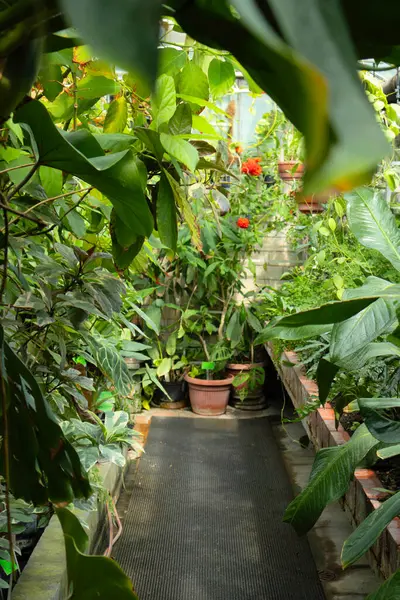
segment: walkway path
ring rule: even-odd
[[[270,423],[266,418],[240,420],[228,419],[152,418],[145,455],[128,475],[127,489],[122,495],[118,506],[125,532],[114,550],[114,556],[132,579],[140,600],[323,600],[324,596],[307,539],[298,537],[290,526],[282,522],[283,511],[292,497],[292,491]]]

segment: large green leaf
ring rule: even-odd
[[[315,458],[309,482],[306,487],[290,504],[286,510],[284,520],[292,524],[299,534],[307,532],[316,522],[326,505],[337,500],[343,496],[346,491],[355,469],[371,449],[376,446],[378,442],[363,423],[355,432],[349,442],[341,446],[320,449]]]
[[[130,71],[137,72],[150,83],[155,78],[157,70],[157,48],[159,37],[159,26],[162,4],[161,0],[148,0],[145,5],[138,0],[118,0],[112,3],[101,0],[62,0],[61,4],[72,25],[80,32],[85,40],[103,57],[111,60],[120,67]]]
[[[112,101],[107,112],[105,120],[103,129],[104,133],[122,133],[126,127],[128,114],[128,105],[126,99],[123,97],[119,97]]]
[[[174,75],[182,69],[185,65],[187,61],[187,54],[185,51],[170,47],[160,48],[159,55],[159,74]]]
[[[199,66],[192,61],[190,61],[185,66],[177,78],[177,92],[182,95],[192,96],[207,101],[209,98],[209,83],[206,75]]]
[[[329,394],[332,384],[339,369],[338,366],[323,358],[318,363],[316,376],[319,392],[319,399],[322,405],[324,404]]]
[[[56,511],[63,530],[66,554],[69,596],[69,600],[107,600],[111,598],[117,600],[138,600],[130,580],[115,561],[103,556],[91,556],[83,554],[88,544],[88,537],[76,516],[66,508],[57,508]]]
[[[88,497],[91,493],[89,482],[82,468],[77,454],[64,435],[37,382],[27,367],[14,352],[4,339],[3,330],[0,326],[0,352],[2,387],[5,391],[8,417],[9,471],[9,483],[14,496],[36,504],[45,504],[49,499],[55,502],[71,502],[74,497]],[[0,473],[5,477],[4,453],[0,453]],[[4,437],[4,419],[0,420],[0,434]]]
[[[64,134],[54,125],[44,105],[39,102],[30,101],[18,110],[14,118],[16,122],[28,124],[32,132],[38,149],[40,163],[75,175],[98,189],[111,200],[119,217],[138,235],[150,235],[153,229],[153,220],[144,195],[144,189],[146,185],[146,171],[143,164],[129,149],[119,153],[105,155],[103,150],[93,136],[85,130]]]
[[[379,297],[390,300],[400,300],[400,285],[392,283],[386,280],[373,276],[369,276],[361,287],[344,290],[343,299],[348,300],[358,298],[377,298]]]
[[[330,361],[338,365],[345,364],[347,357],[364,348],[370,342],[391,329],[396,321],[396,313],[392,303],[386,301],[380,298],[352,317],[334,325],[331,336],[330,355]]]
[[[400,422],[393,419],[386,415],[383,411],[388,408],[394,407],[398,408],[398,399],[394,398],[358,398],[358,404],[366,426],[373,436],[380,441],[389,444],[396,444],[400,439]]]
[[[332,325],[306,325],[293,327],[291,326],[281,326],[279,324],[272,326],[267,326],[256,338],[254,344],[257,345],[263,344],[273,339],[292,340],[303,340],[328,333],[332,329]]]
[[[181,162],[192,171],[195,171],[199,160],[199,156],[196,148],[187,141],[179,137],[164,133],[160,133],[160,140],[165,150],[168,154]]]
[[[342,551],[341,559],[343,568],[346,568],[363,556],[374,543],[382,532],[392,519],[400,514],[400,491],[385,501],[381,506],[373,511],[356,529],[345,542]]]
[[[397,600],[400,596],[400,570],[398,570],[375,592],[371,594],[367,597],[367,600]]]
[[[331,329],[330,325],[333,323],[339,323],[355,315],[375,301],[378,295],[371,298],[360,298],[339,302],[328,303],[318,308],[309,310],[284,317],[270,323],[256,339],[255,342],[258,345],[272,339],[282,339],[293,340],[304,339],[325,333]]]
[[[152,98],[152,106],[154,123],[157,130],[162,124],[168,122],[174,114],[176,109],[176,93],[174,80],[171,76],[163,74],[157,79],[154,94]]]
[[[361,188],[346,196],[348,202],[347,211],[350,226],[351,230],[360,243],[367,247],[380,251],[385,258],[389,260],[396,269],[400,271],[400,232],[395,219],[383,194],[380,192],[370,188]]]
[[[77,96],[78,104],[80,99],[87,100],[102,97],[108,95],[117,95],[120,91],[120,85],[112,79],[102,76],[94,76],[88,75],[77,82]]]
[[[92,352],[97,365],[107,379],[111,381],[115,387],[116,391],[123,396],[128,396],[132,389],[133,384],[130,373],[124,361],[114,347],[109,344],[105,343],[97,337],[95,338],[91,337],[89,340]]]
[[[340,361],[340,366],[348,371],[356,371],[364,367],[367,362],[377,357],[388,356],[400,356],[400,348],[389,342],[377,342],[373,343],[369,343],[359,348],[359,350],[351,355],[347,355],[345,360]]]
[[[176,249],[178,232],[174,193],[167,178],[162,174],[160,180],[157,201],[157,226],[160,238],[163,244],[175,251]]]
[[[209,82],[211,94],[215,100],[225,95],[233,86],[235,82],[235,70],[231,62],[224,60],[220,60],[215,58],[210,63],[208,71]]]
[[[168,125],[169,129],[169,133],[173,135],[184,134],[190,134],[192,129],[192,112],[189,104],[185,103],[180,103],[177,107],[175,112]]]
[[[206,45],[231,51],[256,82],[278,103],[295,126],[304,133],[307,151],[305,185],[306,192],[332,186],[347,189],[370,179],[370,173],[389,149],[354,70],[357,58],[352,48],[352,43],[342,15],[340,2],[328,3],[311,0],[300,3],[296,0],[272,0],[260,3],[255,0],[235,0],[230,3],[226,0],[217,3],[212,0],[203,0],[189,3],[173,3],[175,17],[183,28],[193,37]],[[287,81],[296,89],[296,95],[291,97],[287,92]],[[231,3],[241,18],[232,17]],[[305,13],[310,16],[305,24],[303,17]]]

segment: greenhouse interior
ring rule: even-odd
[[[400,600],[400,3],[299,0],[178,0],[142,2],[135,0],[4,0],[0,10],[0,600]]]

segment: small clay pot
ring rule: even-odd
[[[280,177],[283,181],[291,181],[303,178],[304,170],[304,164],[300,163],[297,161],[291,160],[293,161],[288,161],[278,162],[278,173]]]
[[[192,411],[197,414],[205,416],[216,416],[224,414],[228,404],[231,387],[234,377],[233,375],[229,375],[225,379],[217,380],[208,380],[195,378],[185,375],[185,379],[188,383],[189,387],[189,395]]]

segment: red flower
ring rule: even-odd
[[[247,174],[253,176],[257,176],[261,175],[262,171],[262,166],[259,164],[261,160],[261,158],[251,158],[242,163],[242,170],[241,168],[242,173]]]
[[[246,229],[249,227],[250,221],[248,218],[240,217],[237,221],[236,223],[239,228]]]
[[[239,144],[235,146],[235,152],[238,154],[242,154],[243,152],[243,147]]]

